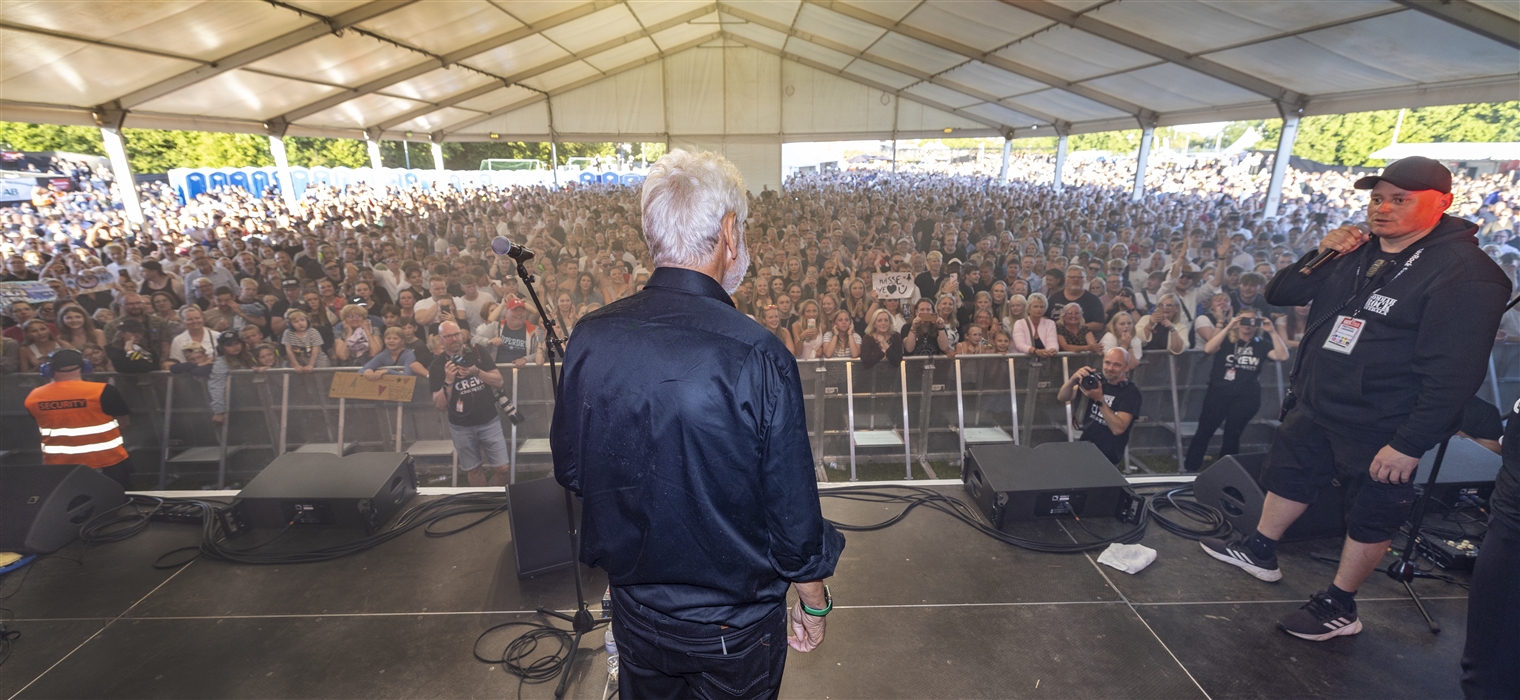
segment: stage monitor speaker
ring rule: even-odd
[[[1450,439],[1449,446],[1435,485],[1431,491],[1430,498],[1448,507],[1455,507],[1466,504],[1476,505],[1485,502],[1491,495],[1497,475],[1503,464],[1502,456],[1465,437],[1455,436]],[[1424,484],[1440,446],[1422,456],[1415,478],[1417,484]]]
[[[1086,442],[1044,443],[1034,448],[1005,444],[968,446],[963,482],[968,494],[994,527],[1007,532],[1014,522],[1061,517],[1118,517],[1129,502],[1126,493],[1128,482],[1094,444]]]
[[[579,513],[570,511],[574,498],[567,500],[567,491],[551,476],[508,485],[507,490],[517,571],[520,578],[550,571],[573,564],[578,552],[573,551],[569,528],[574,524],[578,531],[580,524]]]
[[[0,551],[28,554],[47,554],[58,550],[77,538],[81,526],[95,516],[124,504],[127,500],[119,483],[89,467],[78,465],[28,465],[0,467]]]
[[[354,454],[344,457],[321,453],[288,453],[277,458],[241,490],[233,507],[248,527],[281,529],[288,527],[358,529],[369,535],[381,530],[417,492],[417,482],[412,457],[406,453],[374,452]]]
[[[1194,496],[1199,503],[1219,509],[1237,532],[1248,534],[1254,532],[1260,520],[1266,492],[1261,485],[1263,472],[1267,465],[1267,453],[1251,453],[1224,457],[1199,474],[1194,483]],[[1319,498],[1288,529],[1280,541],[1289,542],[1342,536],[1344,532],[1344,510],[1345,488],[1337,481],[1321,490]]]

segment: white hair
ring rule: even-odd
[[[742,237],[748,207],[745,187],[738,169],[722,156],[709,152],[693,153],[674,149],[652,166],[642,188],[642,213],[643,231],[654,265],[696,266],[710,262],[716,250],[723,218],[730,213],[735,214],[738,231]]]

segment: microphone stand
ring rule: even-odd
[[[1411,518],[1408,524],[1409,529],[1405,545],[1398,560],[1385,569],[1388,576],[1403,584],[1433,634],[1438,634],[1442,628],[1431,616],[1410,583],[1416,578],[1437,578],[1432,575],[1418,570],[1412,560],[1416,553],[1418,543],[1422,535],[1421,531],[1426,508],[1431,492],[1437,484],[1437,478],[1445,457],[1449,442],[1449,438],[1440,444],[1424,487],[1418,493]]]
[[[570,552],[577,606],[577,610],[573,616],[543,607],[537,609],[538,613],[568,622],[571,626],[573,640],[568,649],[565,660],[558,670],[559,680],[554,694],[557,699],[564,696],[567,684],[578,655],[582,638],[587,634],[610,622],[610,620],[595,620],[589,612],[582,588],[578,557],[578,525],[575,520],[573,498],[570,490],[564,489]],[[556,322],[549,316],[534,287],[535,278],[528,270],[523,259],[517,262],[517,271],[544,325],[546,344],[546,359],[550,374],[556,404],[559,398],[560,380],[555,365],[556,354],[563,358],[564,347],[562,339],[556,331]]]

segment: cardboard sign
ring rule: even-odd
[[[888,272],[884,273],[872,273],[872,286],[878,299],[907,299],[912,297],[913,289],[912,274],[907,272]]]
[[[55,300],[57,296],[56,292],[47,283],[38,281],[12,281],[8,282],[0,282],[0,309],[9,309],[10,304],[18,300],[30,302],[34,305],[42,302]]]
[[[334,374],[329,396],[333,398],[406,402],[412,399],[416,380],[416,376],[384,375],[373,381],[356,372],[339,372]]]

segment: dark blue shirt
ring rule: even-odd
[[[569,344],[551,434],[556,480],[583,498],[581,562],[607,571],[611,584],[647,607],[688,622],[749,626],[783,602],[790,582],[830,577],[845,541],[821,516],[797,363],[777,337],[738,311],[715,280],[699,272],[662,266],[654,271],[643,291],[582,317]]]

